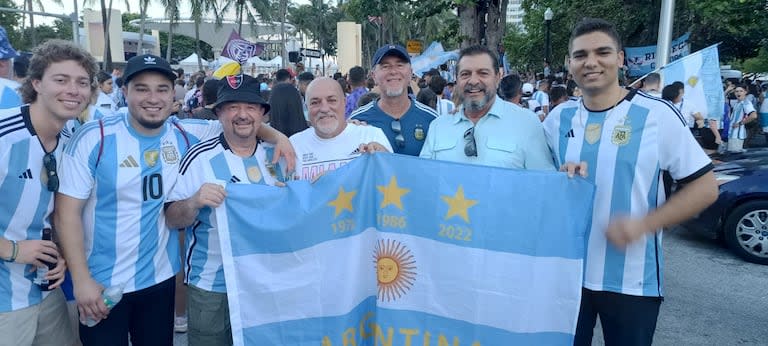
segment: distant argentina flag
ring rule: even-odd
[[[366,155],[326,175],[312,185],[305,181],[293,182],[286,188],[251,185],[228,184],[226,201],[217,212],[234,341],[235,345],[434,345],[572,345],[580,303],[585,237],[591,214],[594,186],[580,178],[568,179],[564,173],[509,170],[436,161],[391,154]]]

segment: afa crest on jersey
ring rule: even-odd
[[[423,141],[425,138],[425,132],[422,126],[418,124],[414,130],[414,136],[416,140]]]
[[[167,164],[174,164],[178,162],[179,160],[179,154],[175,146],[173,145],[164,145],[161,149],[163,161]]]

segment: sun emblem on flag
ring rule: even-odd
[[[413,286],[416,276],[416,272],[415,259],[411,251],[400,242],[395,240],[388,239],[386,240],[379,240],[374,250],[374,260],[376,271],[378,284],[378,299],[384,301],[392,301],[401,297]]]

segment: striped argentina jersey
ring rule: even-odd
[[[586,161],[588,165],[588,179],[597,185],[585,264],[584,287],[591,290],[614,292],[638,296],[663,296],[661,233],[647,234],[623,249],[617,248],[606,239],[605,232],[612,216],[642,217],[665,202],[661,170],[668,170],[674,179],[685,182],[694,180],[712,169],[711,161],[691,135],[681,114],[669,103],[641,92],[632,91],[613,109],[598,111],[587,110],[580,100],[567,102],[558,106],[543,122],[548,143],[554,154],[557,166],[570,162]]]
[[[178,233],[167,228],[162,210],[165,199],[178,176],[178,166],[182,156],[191,144],[221,132],[221,125],[217,122],[196,121],[180,123],[186,131],[181,131],[174,123],[176,119],[167,120],[159,135],[149,137],[141,134],[131,127],[127,113],[96,121],[91,121],[81,126],[65,149],[61,162],[61,184],[59,192],[74,198],[86,201],[83,212],[84,245],[89,268],[94,280],[107,287],[124,283],[126,293],[150,287],[171,277],[179,270]]]
[[[0,110],[0,236],[10,240],[38,240],[42,238],[42,229],[51,227],[49,217],[53,209],[53,193],[47,190],[47,176],[43,164],[43,156],[46,154],[32,126],[28,106]],[[32,265],[0,261],[0,313],[17,310],[39,304],[45,295],[32,281],[36,272],[30,272]],[[61,141],[53,153],[56,158],[60,158],[63,146]]]
[[[234,154],[230,149],[223,134],[193,146],[185,156],[179,168],[180,174],[176,184],[172,190],[168,200],[173,201],[183,200],[192,197],[204,183],[265,184],[274,185],[276,181],[284,181],[280,167],[268,165],[274,155],[274,146],[264,143],[259,143],[253,156],[243,158]],[[209,207],[201,209],[194,224],[186,230],[187,253],[185,266],[186,282],[204,290],[222,293],[226,292],[222,258],[215,212],[224,212],[221,208],[214,210]]]

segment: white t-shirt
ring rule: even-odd
[[[695,123],[695,119],[694,114],[698,112],[703,116],[706,114],[706,111],[703,111],[692,102],[688,102],[684,99],[679,103],[674,105],[680,112],[684,117],[686,124],[689,128],[693,128]]]
[[[336,137],[329,139],[324,139],[317,136],[315,129],[311,127],[290,137],[290,141],[293,146],[298,158],[296,166],[296,178],[302,180],[311,180],[324,172],[334,170],[346,164],[353,159],[360,156],[359,145],[371,142],[376,142],[384,146],[389,152],[393,151],[388,139],[378,127],[347,124],[346,128]]]

